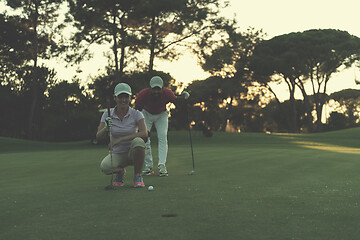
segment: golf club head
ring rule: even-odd
[[[188,175],[192,175],[196,172],[193,170],[192,171],[188,173]]]
[[[103,189],[108,190],[115,190],[116,188],[114,186],[110,185],[107,186]]]

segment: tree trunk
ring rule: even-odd
[[[290,104],[291,108],[290,117],[290,129],[293,133],[297,132],[297,115],[296,104],[294,94],[294,89],[293,89],[290,94]]]
[[[32,84],[32,93],[30,109],[29,114],[28,120],[28,124],[27,139],[32,140],[34,136],[33,131],[34,126],[33,125],[35,116],[35,112],[37,104],[38,98],[38,88],[34,85],[36,84]],[[35,75],[36,77],[36,74]]]
[[[316,116],[317,114],[316,127],[317,131],[321,131],[322,129],[322,115],[323,105],[322,100],[318,100],[320,101],[316,103]],[[322,98],[321,96],[320,98]]]
[[[115,65],[115,71],[118,72],[119,72],[119,64],[118,55],[117,46],[116,33],[113,33],[113,38],[114,42],[113,49]]]
[[[322,119],[322,115],[323,107],[326,101],[326,94],[327,84],[330,78],[331,74],[326,74],[323,76],[324,80],[324,88],[322,93],[320,90],[320,83],[319,86],[318,94],[315,95],[318,96],[314,99],[316,99],[316,112],[317,118],[316,125],[317,131],[322,131],[323,126]]]
[[[289,79],[285,82],[287,82],[290,94],[290,100],[289,98],[290,104],[290,131],[294,133],[297,132],[297,114],[295,96],[295,90],[296,84],[294,79]]]
[[[28,122],[27,135],[27,139],[33,139],[33,125],[35,116],[35,112],[37,104],[38,90],[37,85],[37,81],[39,81],[38,76],[37,66],[38,56],[38,43],[37,30],[39,14],[38,11],[38,6],[36,2],[35,3],[35,9],[33,21],[33,25],[34,31],[33,30],[34,44],[34,48],[33,59],[34,63],[33,68],[33,72],[30,79],[31,82],[30,87],[31,85],[32,96],[30,108],[29,113]]]
[[[118,49],[117,38],[116,23],[116,12],[114,12],[113,19],[113,27],[112,32],[114,44],[113,45],[113,50],[115,66],[115,70],[116,82],[120,82],[119,75],[120,77],[119,71]]]
[[[228,120],[229,120],[232,109],[232,106],[234,97],[232,95],[230,102],[226,107],[225,118],[223,123],[221,127],[221,131],[224,132],[225,132]]]
[[[270,86],[271,85],[266,84],[266,86],[272,94],[273,94],[278,105],[279,106],[281,106],[280,100],[278,98],[276,94],[272,89]]]
[[[150,33],[151,33],[150,50],[149,68],[149,73],[153,72],[154,63],[155,55],[155,47],[156,39],[155,22],[155,17],[156,16],[152,17]]]
[[[120,33],[121,41],[122,41],[120,45],[121,51],[119,66],[120,66],[119,71],[119,76],[120,78],[123,76],[124,72],[125,64],[126,48],[125,44],[126,45],[127,34],[125,30],[126,25],[124,27],[123,20],[125,16],[125,12],[120,18],[120,27],[121,25]]]
[[[306,123],[306,127],[311,131],[313,131],[315,126],[314,127],[312,113],[313,107],[310,102],[309,98],[305,90],[305,88],[303,83],[299,78],[297,85],[301,91],[303,96],[303,103],[306,115],[307,116],[304,116],[306,120],[305,123]]]
[[[125,53],[126,55],[125,50],[125,46],[122,45],[121,48],[121,52],[120,63],[120,67],[119,72],[120,76],[123,75],[124,71]]]

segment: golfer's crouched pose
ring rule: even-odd
[[[96,137],[99,139],[108,136],[107,132],[110,131],[110,142],[109,146],[110,152],[102,161],[100,167],[103,172],[108,175],[114,173],[116,174],[112,184],[115,186],[122,186],[124,183],[124,179],[126,171],[125,167],[132,165],[134,166],[134,187],[145,187],[141,174],[141,170],[144,162],[145,154],[145,141],[142,139],[146,139],[148,134],[143,114],[139,111],[134,109],[129,106],[130,100],[132,95],[130,86],[124,83],[120,83],[115,88],[114,92],[116,104],[115,108],[110,110],[110,117],[106,111],[101,118]]]

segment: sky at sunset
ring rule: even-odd
[[[221,12],[226,16],[236,18],[240,27],[241,31],[245,31],[249,26],[258,29],[262,29],[267,35],[266,40],[276,36],[293,32],[300,32],[311,29],[325,29],[329,28],[342,30],[346,31],[355,36],[360,37],[359,13],[360,5],[360,0],[303,0],[299,1],[295,0],[254,0],[250,1],[230,0],[230,7]],[[162,70],[166,71],[169,70],[174,77],[179,81],[186,82],[196,79],[205,79],[208,75],[201,70],[194,57],[187,56],[174,63],[162,63],[161,67],[166,66]],[[348,70],[334,75],[334,79],[330,80],[328,84],[329,93],[346,88],[351,88],[360,89],[359,85],[356,86],[354,79],[354,68]],[[284,99],[288,99],[288,94],[286,86],[276,86],[274,90]],[[335,80],[341,78],[341,85]],[[359,72],[356,72],[357,77]]]
[[[312,29],[323,29],[330,28],[348,31],[350,34],[360,37],[359,16],[360,0],[303,0],[299,1],[295,0],[253,0],[249,1],[235,0],[229,0],[230,6],[222,11],[222,15],[232,18],[236,18],[241,31],[245,31],[250,26],[257,30],[262,29],[267,35],[267,39],[280,35],[292,32],[297,32]],[[201,80],[207,78],[209,75],[201,70],[197,62],[196,58],[189,53],[184,53],[182,57],[177,61],[169,62],[155,61],[155,69],[170,73],[177,81],[181,82],[188,83],[194,80]],[[89,75],[93,77],[102,72],[107,62],[101,49],[93,49],[95,58],[88,62],[83,63],[80,68],[83,72],[79,76],[85,84],[90,81]],[[348,70],[334,75],[333,79],[329,82],[328,87],[329,93],[346,88],[351,88],[360,89],[360,85],[355,86],[354,74],[358,75],[354,68]],[[75,73],[76,68],[65,68],[63,62],[53,60],[50,65],[58,72],[59,79],[70,79]],[[275,91],[284,97],[281,98],[287,98],[288,94],[285,86],[276,86]],[[335,80],[341,78],[341,84]],[[144,62],[148,61],[146,56]]]

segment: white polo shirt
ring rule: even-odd
[[[115,140],[121,137],[130,135],[131,134],[136,133],[138,130],[138,121],[144,118],[143,114],[141,112],[130,107],[129,108],[127,113],[124,117],[122,121],[120,119],[115,113],[115,111],[116,107],[110,110],[110,115],[112,119],[112,125],[111,132],[113,140]],[[127,141],[121,142],[113,147],[113,153],[125,153],[129,152],[131,143],[131,140]],[[108,112],[107,111],[103,113],[100,123],[101,122],[105,122],[105,120],[108,116]]]

